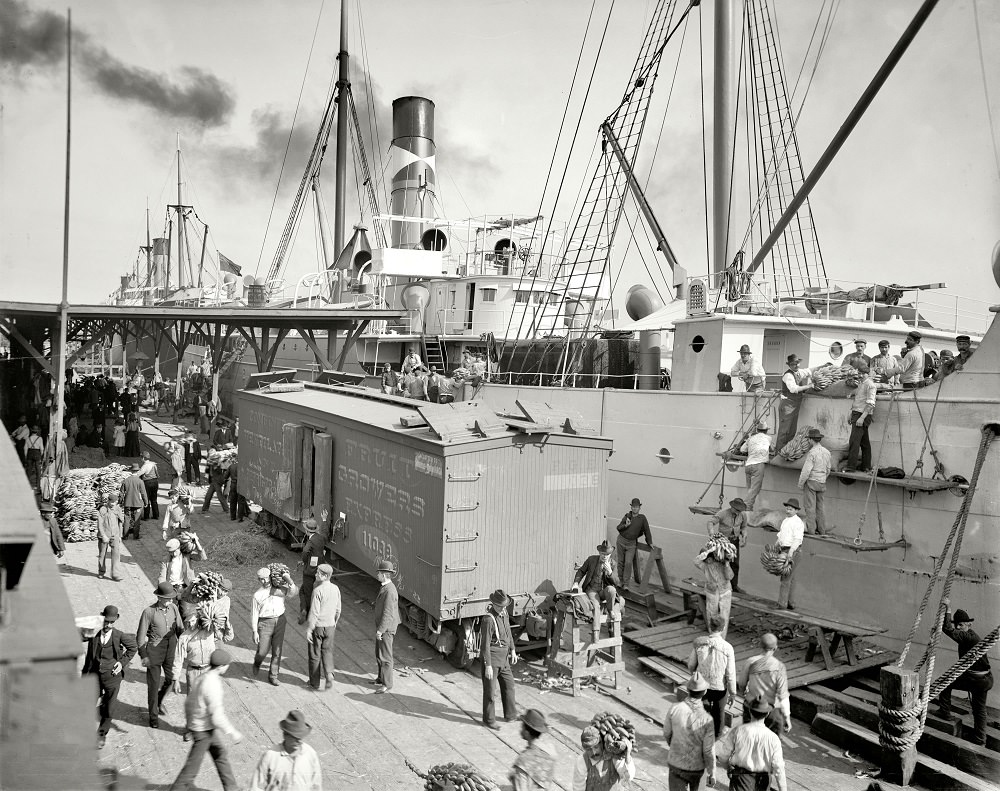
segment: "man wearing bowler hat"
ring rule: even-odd
[[[730,373],[731,379],[740,379],[744,384],[747,392],[761,392],[764,388],[766,374],[761,364],[753,358],[749,345],[745,344],[739,348],[740,359],[733,365]]]
[[[845,356],[841,367],[851,367],[858,368],[858,363],[863,362],[868,366],[872,358],[865,354],[867,343],[865,339],[859,338],[853,341],[855,346],[855,352]]]
[[[794,587],[795,577],[799,564],[800,553],[805,531],[805,524],[798,515],[800,508],[799,501],[795,498],[790,498],[783,503],[786,515],[779,529],[777,537],[777,543],[782,552],[786,553],[792,564],[788,573],[782,575],[780,583],[778,605],[780,609],[795,609],[794,598]]]
[[[548,733],[548,727],[544,715],[536,709],[529,709],[520,718],[522,723],[521,736],[529,745],[516,759],[509,776],[512,783],[513,791],[544,791],[550,788],[553,777],[556,755],[555,745]]]
[[[322,791],[321,768],[317,752],[304,741],[312,729],[301,710],[292,710],[279,724],[282,734],[282,740],[268,749],[261,757],[247,791]]]
[[[716,760],[714,751],[715,731],[712,718],[704,708],[703,701],[709,685],[700,673],[695,672],[686,683],[687,697],[673,705],[664,716],[663,733],[669,753],[667,760],[669,775],[668,781],[671,791],[698,791],[703,776],[707,776],[707,785],[713,786]]]
[[[173,680],[173,668],[178,638],[184,629],[183,620],[175,602],[177,594],[169,582],[161,581],[154,591],[157,601],[143,610],[139,622],[136,635],[138,651],[142,664],[146,669],[147,703],[150,728],[159,728],[158,715],[166,714],[167,710],[163,702],[171,687]],[[163,680],[161,685],[161,672]]]
[[[593,609],[592,638],[595,643],[599,639],[602,621],[601,610],[602,601],[610,616],[614,611],[614,607],[617,597],[617,586],[619,581],[615,574],[611,561],[612,550],[606,539],[597,548],[597,554],[588,557],[577,571],[574,580],[573,591],[585,593]]]
[[[512,600],[499,588],[490,595],[486,613],[480,618],[480,650],[482,665],[483,707],[483,724],[494,730],[501,730],[495,719],[495,704],[494,700],[497,682],[499,683],[505,721],[511,722],[517,719],[514,678],[510,667],[518,661],[508,619],[507,608]]]
[[[983,746],[986,742],[987,712],[988,691],[994,686],[991,668],[987,655],[983,654],[954,682],[941,692],[938,699],[940,717],[951,720],[951,692],[954,689],[969,691],[974,722],[974,730],[970,741]],[[963,657],[980,642],[980,636],[970,627],[974,620],[966,611],[958,608],[952,616],[949,599],[944,599],[946,609],[943,630],[945,634],[957,643],[959,658]]]
[[[110,492],[105,495],[105,501],[98,510],[97,526],[98,536],[98,577],[103,579],[107,572],[107,560],[110,553],[110,570],[111,578],[115,581],[121,581],[120,556],[123,537],[124,515],[118,504],[118,492]]]
[[[746,545],[748,524],[747,513],[748,507],[746,502],[741,498],[735,498],[729,502],[728,507],[719,511],[709,519],[708,526],[709,536],[717,532],[730,540],[736,548],[736,558],[728,563],[733,573],[731,582],[733,591],[740,592],[738,588],[740,548]]]
[[[795,436],[797,429],[798,415],[804,395],[808,391],[812,389],[811,370],[807,368],[800,368],[802,359],[793,353],[788,356],[786,361],[787,369],[782,376],[779,403],[779,416],[778,433],[775,449],[778,453]]]
[[[806,530],[811,534],[823,534],[827,532],[825,519],[824,498],[828,476],[831,470],[832,461],[830,451],[822,445],[823,434],[818,428],[810,428],[807,434],[811,447],[804,458],[803,466],[798,479],[798,485],[802,489],[805,515]]]
[[[119,617],[119,609],[112,605],[107,605],[102,612],[103,626],[88,642],[83,670],[83,675],[97,675],[100,695],[99,702],[100,722],[98,732],[98,749],[103,748],[112,723],[113,711],[124,675],[124,671],[138,650],[135,638],[114,627]]]
[[[648,547],[652,547],[650,527],[646,516],[640,513],[641,505],[639,498],[632,498],[630,510],[623,517],[616,529],[619,535],[616,543],[617,571],[620,582],[624,587],[630,571],[633,575],[636,585],[641,585],[637,552],[637,543],[639,536],[643,537]]]
[[[397,590],[392,580],[396,572],[395,566],[390,560],[379,560],[377,568],[377,578],[380,583],[380,588],[376,597],[374,610],[375,618],[375,651],[377,666],[377,675],[374,682],[377,686],[376,693],[385,693],[393,688],[393,642],[395,632],[400,622]]]
[[[124,535],[125,539],[134,533],[136,539],[140,539],[140,533],[143,511],[150,506],[149,498],[146,491],[146,487],[140,475],[140,466],[135,463],[131,465],[130,474],[122,483],[121,490],[122,503],[127,517],[127,525]]]
[[[773,778],[775,787],[780,791],[787,791],[787,787],[781,741],[778,736],[766,727],[765,720],[772,708],[762,696],[746,701],[745,709],[749,712],[749,720],[731,729],[718,743],[716,748],[718,761],[728,767],[730,791],[768,791]]]

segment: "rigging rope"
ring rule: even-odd
[[[984,93],[985,103],[989,126],[992,146],[998,178],[1000,176],[1000,150],[992,112],[982,42],[978,10],[978,0],[973,0],[972,4],[980,67]]]
[[[859,518],[858,532],[854,542],[855,546],[860,546],[862,541],[863,528],[866,521],[869,502],[874,487],[876,491],[876,504],[879,521],[880,538],[884,544],[884,536],[882,527],[880,510],[878,509],[877,488],[877,472],[881,465],[882,455],[885,447],[889,424],[893,409],[898,408],[897,399],[897,394],[894,390],[890,396],[890,404],[886,415],[882,438],[880,443],[878,458],[869,473],[870,477],[864,508]]]
[[[917,471],[923,469],[923,459],[925,451],[929,445],[930,452],[935,462],[935,467],[932,479],[936,478],[940,475],[942,479],[946,479],[944,467],[930,437],[930,431],[933,425],[934,417],[942,388],[939,382],[936,393],[931,413],[928,421],[924,421],[916,390],[912,391],[914,396],[914,402],[924,430],[924,438],[920,452],[911,475],[915,476]]]

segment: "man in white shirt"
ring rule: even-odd
[[[753,358],[749,345],[745,344],[739,348],[740,359],[732,367],[730,374],[731,378],[742,381],[747,392],[759,392],[763,390],[766,374],[761,364]]]
[[[806,530],[811,534],[826,534],[824,499],[827,478],[831,470],[831,453],[820,443],[824,436],[818,428],[811,428],[807,436],[812,446],[805,457],[798,482],[803,492]]]
[[[868,365],[860,363],[856,366],[862,378],[854,394],[849,421],[851,429],[846,471],[857,471],[868,472],[871,468],[871,449],[869,430],[876,404],[877,389]]]
[[[263,567],[257,571],[261,586],[253,595],[251,606],[252,635],[257,648],[253,663],[254,676],[258,674],[263,662],[270,652],[269,684],[279,687],[278,675],[280,668],[286,622],[285,611],[285,601],[287,597],[296,595],[298,589],[287,572],[283,572],[279,580],[272,579],[270,567]]]
[[[904,341],[905,354],[900,365],[889,372],[898,376],[904,390],[910,390],[922,387],[925,383],[924,379],[925,353],[921,346],[922,334],[915,330],[908,333]]]
[[[787,553],[792,563],[790,571],[781,577],[778,603],[779,609],[795,610],[794,599],[794,586],[796,573],[798,569],[802,543],[805,531],[805,524],[798,515],[800,504],[796,498],[790,498],[782,504],[785,509],[786,517],[782,522],[777,535],[777,542],[783,552]]]
[[[762,486],[766,464],[769,460],[770,450],[769,425],[763,420],[757,424],[755,432],[740,446],[740,453],[746,453],[745,472],[748,494],[743,498],[748,511],[753,511]]]
[[[747,702],[751,720],[732,729],[716,744],[716,755],[719,762],[728,767],[730,791],[751,791],[769,788],[772,777],[778,791],[787,791],[787,786],[781,740],[765,726],[765,720],[771,708],[767,701],[759,697]]]
[[[872,358],[869,367],[876,382],[880,382],[893,385],[895,376],[890,373],[890,370],[896,367],[897,363],[893,355],[889,354],[890,344],[888,340],[880,340],[878,346],[880,353]]]
[[[800,368],[801,358],[794,354],[790,354],[786,360],[788,368],[782,377],[781,391],[779,405],[779,419],[778,434],[775,449],[778,453],[794,437],[797,430],[798,414],[805,393],[812,389],[811,370],[807,368]]]
[[[261,758],[250,782],[249,791],[322,791],[322,778],[319,757],[313,748],[303,741],[312,730],[301,711],[293,710],[279,724],[282,731],[282,741],[268,749]]]

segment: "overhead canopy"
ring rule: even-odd
[[[611,327],[602,327],[602,329],[612,329],[616,331],[636,331],[672,329],[675,321],[686,317],[687,309],[685,300],[675,300],[662,308],[639,320],[626,319],[616,323]]]

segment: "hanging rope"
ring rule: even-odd
[[[940,475],[941,479],[946,479],[944,468],[937,451],[934,447],[930,437],[930,432],[933,422],[942,387],[938,386],[929,420],[925,423],[919,403],[914,390],[914,403],[924,429],[925,435],[917,461],[911,474],[911,478],[915,476],[919,469],[922,473],[924,452],[929,448],[935,463],[935,469],[931,479],[936,478]]]
[[[880,444],[878,457],[870,473],[869,485],[866,496],[864,508],[859,518],[858,532],[854,542],[855,546],[860,546],[862,542],[863,527],[866,521],[869,503],[873,490],[876,486],[877,472],[881,465],[882,455],[885,447],[889,424],[893,409],[897,406],[895,391],[890,395],[890,405],[886,415],[882,438]],[[880,511],[878,511],[880,538],[884,544],[884,536]],[[878,510],[877,489],[876,491],[876,506]]]

